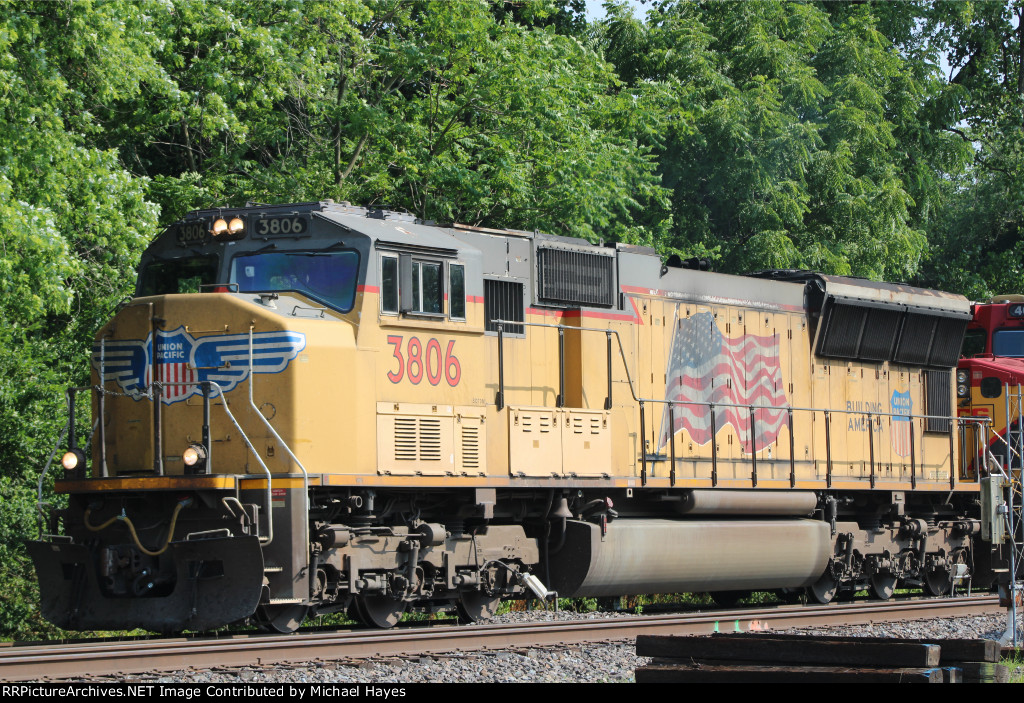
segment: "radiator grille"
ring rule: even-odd
[[[866,316],[865,309],[832,302],[826,311],[818,352],[820,356],[843,358],[856,358],[859,344]]]
[[[817,356],[864,361],[886,361],[915,366],[950,367],[956,364],[967,323],[966,319],[945,316],[913,309],[880,307],[830,298],[823,309],[816,350]]]
[[[895,360],[900,363],[916,365],[923,365],[927,363],[936,321],[933,317],[916,314],[909,314],[906,319],[896,352]]]
[[[930,356],[929,363],[936,366],[954,366],[959,358],[963,339],[969,319],[942,318],[938,320],[936,332]]]

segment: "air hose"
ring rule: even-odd
[[[162,547],[156,551],[151,551],[142,545],[132,521],[124,514],[114,516],[99,526],[90,525],[89,518],[92,508],[87,508],[83,517],[83,523],[88,530],[98,532],[118,521],[123,521],[127,527],[137,548],[146,555],[157,556],[166,551],[173,537],[178,516],[181,510],[192,503],[192,499],[188,498],[178,502],[172,515],[167,538]]]

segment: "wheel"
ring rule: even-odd
[[[713,602],[720,607],[725,608],[735,607],[740,600],[751,595],[750,591],[718,591],[716,592],[710,592],[709,594]]]
[[[830,572],[826,571],[817,582],[808,588],[808,596],[815,602],[822,604],[829,604],[835,597],[839,588],[839,582]]]
[[[873,597],[882,600],[887,600],[892,597],[897,583],[897,576],[885,573],[877,573],[871,576],[869,591]]]
[[[924,573],[922,577],[922,585],[925,593],[932,596],[941,596],[945,595],[949,592],[951,585],[951,574],[942,568]]]
[[[256,623],[263,631],[285,634],[290,634],[299,628],[309,611],[309,607],[301,604],[266,604],[258,607],[255,616]]]
[[[459,621],[465,623],[472,623],[490,620],[495,614],[501,602],[500,596],[489,596],[480,591],[463,591],[455,603]]]
[[[357,596],[354,602],[360,621],[367,625],[384,629],[392,627],[399,622],[407,607],[407,602],[384,595],[368,595],[366,596]]]

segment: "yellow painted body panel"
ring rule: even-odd
[[[887,417],[894,393],[908,393],[913,414],[922,414],[925,402],[921,371],[888,365],[818,359],[811,354],[812,334],[803,310],[769,310],[671,300],[653,293],[626,295],[625,311],[590,314],[527,308],[527,322],[615,331],[622,343],[612,337],[612,399],[606,410],[608,352],[604,332],[565,330],[565,404],[559,409],[559,330],[527,325],[525,335],[504,335],[504,409],[497,410],[498,374],[497,336],[483,333],[483,300],[469,298],[466,322],[380,314],[377,292],[367,289],[349,314],[285,315],[242,296],[227,294],[171,295],[136,300],[99,333],[110,340],[146,339],[154,315],[164,331],[182,327],[198,341],[210,336],[289,331],[304,335],[304,347],[281,372],[252,374],[253,401],[310,473],[338,486],[365,480],[430,485],[458,478],[460,485],[517,485],[524,481],[607,481],[614,485],[637,485],[646,452],[648,485],[702,486],[714,484],[723,487],[827,487],[869,488],[873,448],[876,489],[908,490],[912,481],[910,455],[895,433],[913,426],[914,477],[920,490],[949,489],[950,445],[948,434],[924,432],[923,420],[904,422]],[[751,452],[750,410],[742,407],[723,414],[712,441],[677,424],[672,434],[664,400],[682,328],[711,319],[726,342],[741,347],[755,337],[777,350],[777,359],[737,356],[723,392],[756,389],[757,379],[768,374],[778,412],[754,411],[753,427],[772,427]],[[212,401],[212,462],[214,473],[263,475],[253,450],[275,475],[301,472],[249,405],[249,378],[226,394],[228,406],[251,443],[252,451],[225,413],[221,397]],[[108,474],[122,476],[151,471],[153,464],[153,403],[118,396],[107,398]],[[162,406],[164,472],[173,476],[184,472],[181,452],[201,439],[202,395]],[[643,437],[635,394],[646,399]],[[707,421],[706,408],[691,409]],[[669,458],[676,456],[674,484]],[[823,410],[830,410],[828,434]],[[873,413],[870,433],[866,412]]]

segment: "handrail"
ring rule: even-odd
[[[229,419],[267,476],[267,484],[265,498],[265,505],[268,527],[267,538],[259,538],[263,545],[269,545],[273,540],[272,495],[271,488],[272,474],[267,466],[228,406],[223,388],[216,381],[182,381],[168,382],[152,381],[150,387],[156,392],[143,395],[156,403],[161,402],[161,389],[165,386],[203,386],[216,388],[222,400],[221,405]],[[102,395],[121,396],[126,394],[106,390],[102,385],[95,385],[68,389],[69,397],[73,398],[74,392],[88,390]],[[204,435],[208,457],[211,449],[208,430],[210,393],[204,390]],[[60,438],[40,478],[39,494],[41,503],[42,483],[55,455],[60,443]],[[69,422],[60,436],[71,432],[69,428],[74,418],[73,409],[69,409]],[[106,447],[101,445],[100,450],[101,460],[104,464]],[[163,474],[154,469],[158,476]],[[262,414],[258,413],[262,419]]]
[[[918,420],[941,420],[950,422],[950,484],[953,488],[956,469],[954,465],[954,431],[958,430],[961,423],[989,424],[991,420],[987,418],[963,418],[955,416],[855,410],[840,408],[798,407],[787,404],[778,406],[651,398],[638,395],[631,376],[620,334],[612,329],[496,319],[491,321],[498,325],[499,371],[498,410],[502,409],[505,401],[503,359],[503,325],[514,325],[558,329],[560,337],[560,375],[564,375],[562,359],[563,349],[561,337],[565,330],[605,333],[609,340],[609,393],[605,408],[610,409],[611,388],[610,335],[616,336],[623,367],[633,400],[638,404],[640,413],[641,485],[646,485],[648,456],[646,434],[645,409],[646,403],[665,404],[674,421],[674,407],[679,406],[691,406],[706,407],[710,411],[712,460],[712,485],[717,485],[717,479],[716,408],[730,408],[745,409],[750,413],[751,427],[752,485],[757,485],[757,463],[753,434],[755,411],[762,410],[788,413],[791,444],[794,412],[822,413],[825,421],[826,445],[826,485],[831,488],[832,478],[831,433],[831,415],[835,413],[863,417],[868,421],[871,474],[870,479],[873,488],[876,482],[874,454],[874,419],[885,417],[911,422]],[[914,434],[912,430],[909,440],[911,477],[912,487],[916,487],[917,479]],[[674,431],[670,443],[670,485],[675,485]],[[790,458],[790,483],[795,486],[795,456],[791,445]],[[563,379],[560,378],[560,398],[564,393]]]
[[[288,444],[282,439],[276,430],[255,404],[253,396],[254,362],[254,353],[253,342],[254,326],[250,323],[249,332],[249,371],[248,398],[251,408],[273,435],[300,469],[303,475],[303,485],[304,515],[309,516],[309,476],[305,467],[292,451]],[[309,519],[304,519],[303,523],[305,527],[305,544],[309,545]],[[268,478],[268,487],[270,482]]]

